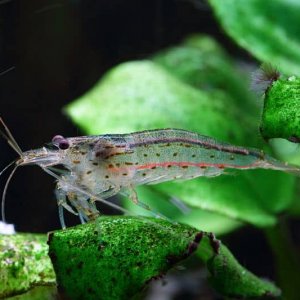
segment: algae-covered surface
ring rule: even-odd
[[[46,235],[32,234],[14,234],[12,235],[0,235],[0,298],[3,298],[24,292],[37,285],[55,285],[55,276],[51,262],[48,256],[48,247],[46,243]]]
[[[266,93],[264,101],[264,107],[261,126],[261,133],[265,139],[278,138],[284,138],[294,142],[300,142],[300,96],[299,92],[300,88],[300,78],[293,76],[287,78],[283,78],[273,82],[273,83],[269,88]]]
[[[193,252],[197,251],[198,257],[207,265],[211,275],[211,280],[216,289],[224,295],[239,297],[263,297],[267,295],[274,297],[280,296],[280,290],[271,283],[260,279],[239,265],[227,248],[220,243],[212,234],[202,232],[187,225],[173,223],[159,219],[134,217],[100,217],[94,222],[59,231],[54,232],[49,235],[49,253],[56,273],[59,293],[72,299],[130,299],[140,293],[147,285],[151,281],[159,278],[175,265],[190,256]]]
[[[1,271],[0,285],[1,291],[0,298],[11,297],[18,300],[31,299],[57,299],[56,284],[58,288],[59,296],[63,299],[100,299],[111,300],[139,298],[142,292],[151,281],[160,279],[171,269],[194,253],[198,253],[195,259],[200,259],[208,269],[210,282],[221,295],[237,298],[260,298],[268,296],[275,298],[280,296],[280,291],[273,283],[260,279],[240,265],[226,247],[211,233],[204,232],[183,224],[175,223],[160,219],[128,216],[108,216],[99,218],[93,222],[49,233],[48,246],[45,235],[29,234],[1,235],[0,240]]]
[[[49,253],[56,271],[59,291],[73,299],[129,299],[144,288],[147,283],[163,274],[177,262],[189,256],[196,248],[197,244],[194,240],[199,232],[191,227],[180,225],[167,225],[168,222],[142,218],[118,217],[102,217],[96,222],[52,233],[49,237]]]

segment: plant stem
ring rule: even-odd
[[[276,271],[276,275],[278,280],[278,284],[281,288],[283,292],[283,298],[290,300],[299,300],[300,275],[299,277],[300,263],[299,256],[296,252],[290,237],[290,233],[287,226],[286,222],[284,220],[280,220],[276,226],[265,229],[265,234],[273,253],[275,263]]]

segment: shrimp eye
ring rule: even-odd
[[[64,150],[69,148],[69,142],[65,139],[61,140],[58,144],[59,149],[60,149]]]
[[[59,147],[59,149],[60,149],[64,150],[69,148],[69,144],[68,140],[64,138],[64,137],[60,135],[57,135],[53,137],[52,142],[55,145]]]

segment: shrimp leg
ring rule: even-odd
[[[153,210],[146,204],[142,202],[138,199],[138,196],[136,191],[132,185],[131,185],[126,188],[124,188],[121,190],[121,194],[129,198],[133,203],[146,210],[149,211],[149,212],[153,217],[163,219],[170,222],[175,223],[173,222],[175,221],[171,220],[158,212]]]
[[[61,225],[61,226],[64,230],[66,227],[64,217],[63,207],[64,208],[70,212],[75,215],[78,215],[72,208],[71,206],[67,204],[66,198],[66,194],[60,187],[58,183],[57,186],[55,190],[55,193],[57,201],[59,213],[59,218]]]

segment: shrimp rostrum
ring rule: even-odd
[[[135,203],[151,211],[149,207],[139,201],[135,190],[136,186],[146,184],[156,184],[167,181],[178,180],[189,180],[201,176],[211,177],[221,175],[225,169],[268,169],[279,170],[300,175],[300,169],[277,160],[269,156],[260,150],[230,145],[196,133],[178,129],[163,129],[143,131],[127,134],[117,134],[93,136],[88,136],[65,138],[59,135],[55,136],[52,140],[51,146],[24,152],[20,149],[2,120],[6,132],[2,133],[13,148],[19,153],[20,157],[15,163],[15,167],[6,184],[3,196],[3,203],[9,181],[18,166],[37,165],[57,180],[56,193],[61,224],[65,227],[63,216],[63,208],[79,216],[82,222],[97,218],[99,214],[94,201],[100,201],[117,208],[125,210],[105,199],[120,193],[125,194]],[[54,166],[64,166],[63,172]],[[157,217],[162,217],[158,213],[152,212]]]

